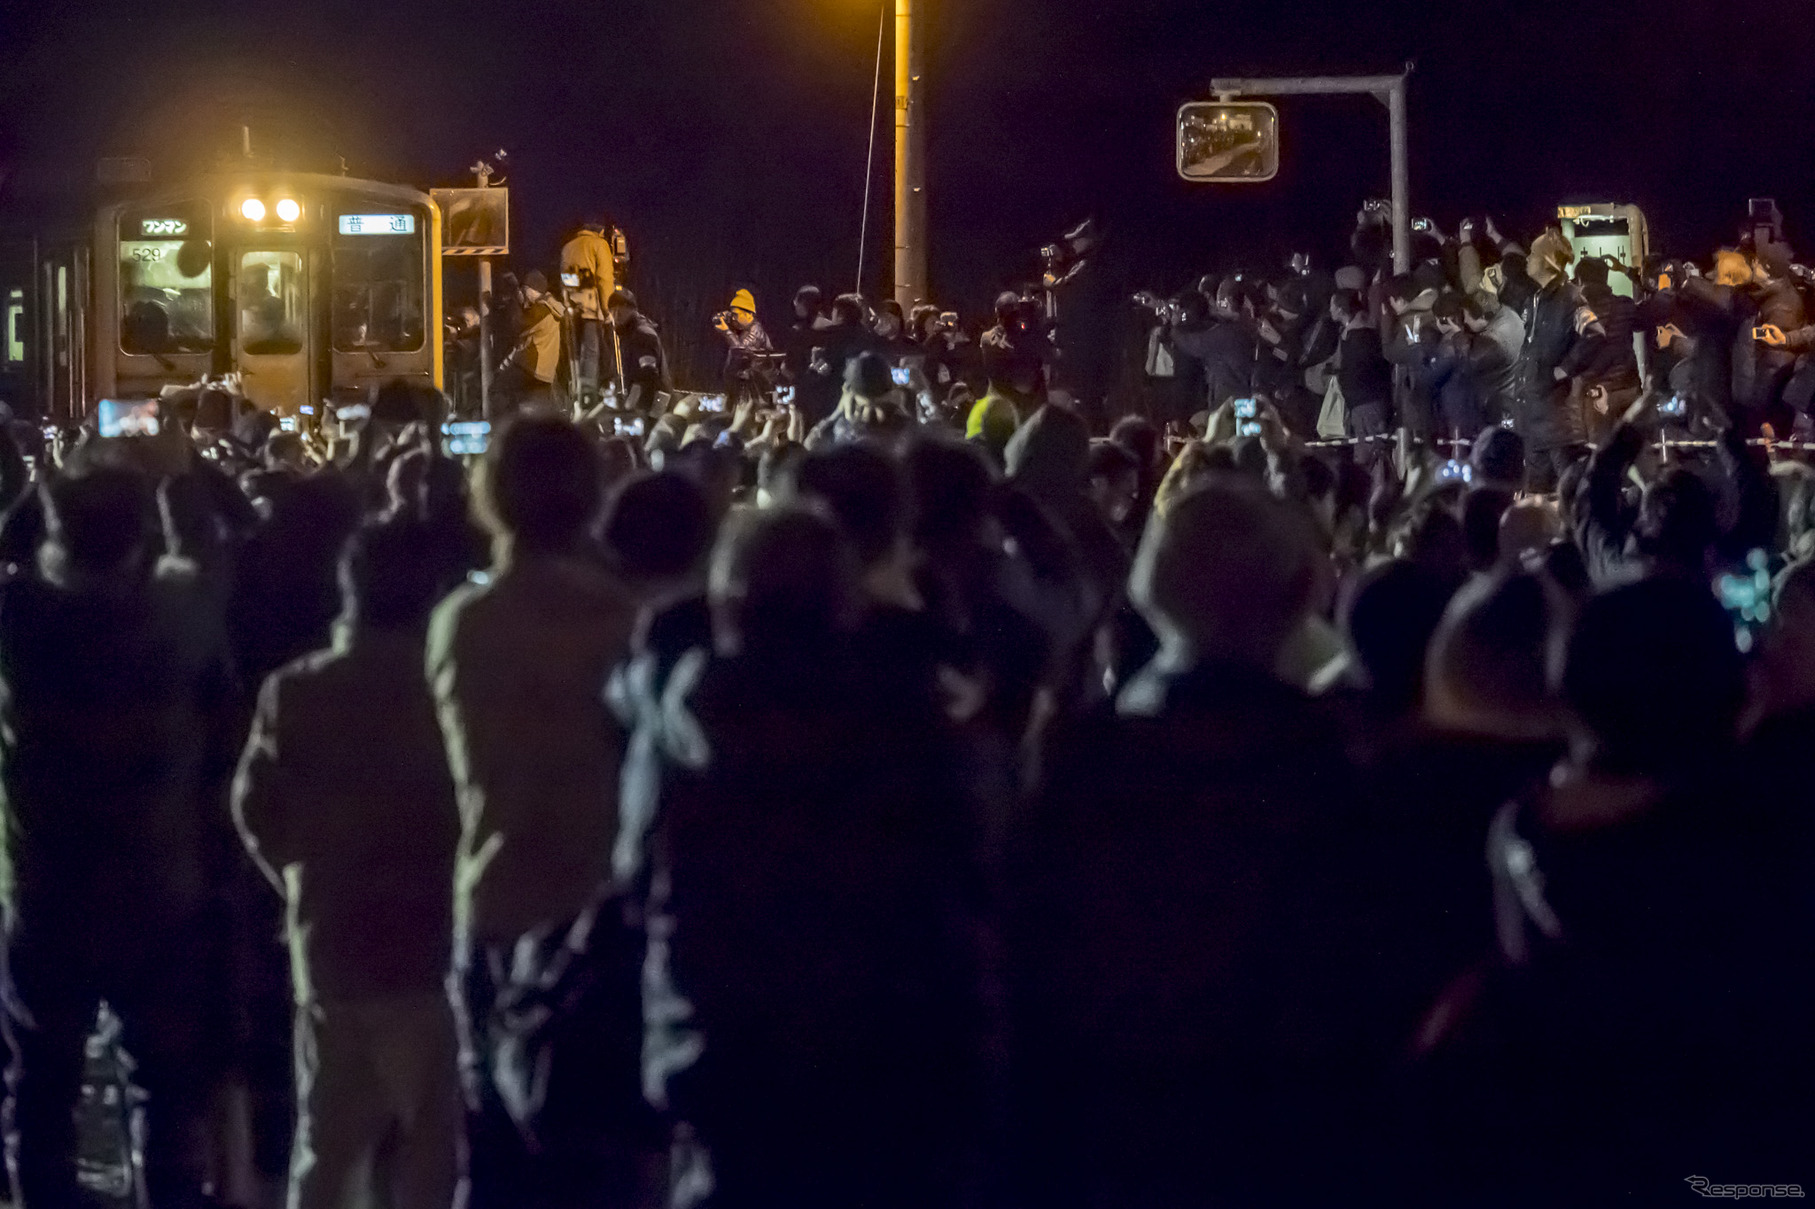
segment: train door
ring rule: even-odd
[[[0,242],[0,399],[18,415],[32,415],[37,413],[39,389],[35,379],[36,348],[35,323],[37,310],[34,279],[37,254],[36,245],[29,240]]]
[[[240,374],[245,395],[262,408],[292,415],[317,395],[315,357],[311,339],[312,315],[309,249],[295,245],[286,247],[242,248],[232,252],[234,331],[234,367]]]
[[[43,401],[46,416],[83,417],[89,411],[88,382],[87,327],[90,258],[87,247],[68,245],[49,248],[39,263],[39,296],[42,304],[45,363],[42,368],[44,383]]]

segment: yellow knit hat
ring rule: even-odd
[[[747,289],[739,289],[734,295],[730,304],[730,309],[743,311],[754,317],[756,313],[756,306],[754,297],[751,291]]]

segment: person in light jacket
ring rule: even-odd
[[[362,1204],[382,1186],[397,1209],[449,1209],[463,1181],[464,1113],[459,1081],[456,1018],[446,990],[453,952],[454,867],[461,822],[422,659],[427,620],[440,586],[432,545],[419,523],[402,519],[379,522],[354,537],[341,566],[346,607],[331,647],[292,664],[266,681],[234,792],[234,817],[248,851],[285,899],[297,1012],[298,1124],[291,1168],[289,1203],[295,1209],[335,1209]]]

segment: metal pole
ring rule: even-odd
[[[490,340],[491,324],[491,296],[492,286],[491,261],[489,257],[480,257],[478,263],[480,396],[482,415],[488,421],[493,418],[491,397],[493,374]]]
[[[896,19],[896,64],[895,297],[905,312],[926,296],[927,259],[926,243],[925,127],[922,109],[922,51],[917,4],[925,0],[894,0]]]
[[[1395,273],[1407,273],[1411,266],[1411,239],[1409,201],[1409,165],[1406,97],[1407,79],[1412,68],[1409,63],[1405,73],[1394,76],[1248,78],[1213,78],[1210,91],[1222,99],[1244,96],[1335,95],[1371,94],[1382,101],[1389,109],[1391,160],[1391,199]]]
[[[1395,273],[1408,273],[1411,268],[1411,234],[1409,204],[1409,165],[1405,78],[1401,76],[1395,82],[1386,95],[1390,118],[1391,159],[1391,196]]]

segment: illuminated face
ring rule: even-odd
[[[730,324],[739,331],[747,330],[755,320],[755,316],[749,312],[735,308],[729,312]]]

